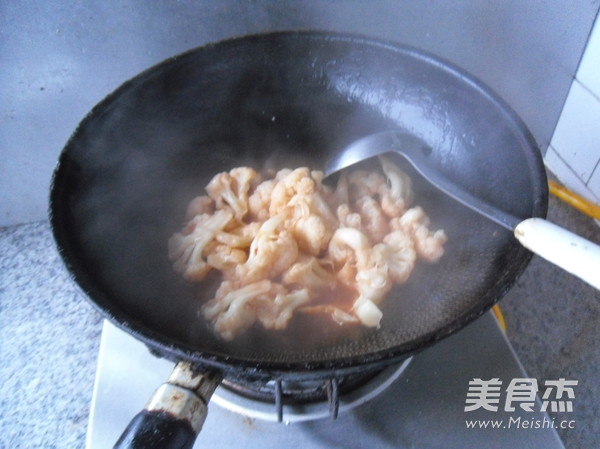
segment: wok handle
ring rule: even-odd
[[[124,449],[128,448],[161,449],[165,448],[172,449],[192,449],[197,435],[187,421],[181,420],[167,414],[153,411],[143,410],[133,418],[113,448]]]
[[[167,382],[159,387],[155,392],[145,409],[136,415],[129,424],[115,445],[115,449],[191,449],[201,429],[207,415],[207,403],[221,380],[220,374],[210,371],[203,372],[195,370],[188,362],[181,362],[177,364]]]
[[[515,236],[523,246],[552,263],[583,280],[600,291],[600,246],[581,237],[542,218],[531,218],[523,221],[517,225],[514,231]]]

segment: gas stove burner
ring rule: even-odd
[[[260,383],[248,381],[225,381],[212,397],[211,401],[228,410],[248,417],[266,421],[291,423],[293,422],[310,421],[327,418],[336,418],[339,412],[345,412],[361,405],[377,396],[396,380],[405,370],[412,358],[408,358],[399,365],[392,366],[375,373],[359,374],[323,380],[305,381],[279,381],[273,380],[266,383]]]
[[[274,404],[279,393],[282,398],[282,402],[286,404],[301,404],[326,400],[331,393],[331,388],[337,388],[340,395],[357,388],[366,383],[382,371],[378,370],[338,377],[332,379],[325,377],[309,380],[270,380],[266,382],[262,380],[248,380],[243,378],[231,380],[227,379],[222,382],[223,387],[250,399]]]

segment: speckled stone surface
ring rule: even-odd
[[[58,256],[47,221],[0,229],[0,448],[83,448],[93,387],[102,319],[72,283]],[[565,378],[579,381],[570,417],[576,421],[576,429],[560,432],[567,448],[600,447],[600,312],[600,293],[535,256],[525,273],[501,303],[508,326],[508,335],[530,376],[539,380]],[[549,219],[600,243],[600,229],[590,219],[551,198]]]
[[[70,279],[57,254],[48,224],[43,222],[0,229],[0,448],[84,448],[89,409],[95,375],[95,367],[101,329],[101,317],[83,298]]]

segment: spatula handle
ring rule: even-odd
[[[600,290],[600,246],[556,225],[541,218],[531,218],[523,221],[516,226],[514,234],[523,246],[545,259],[578,277],[594,287]]]

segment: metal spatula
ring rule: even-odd
[[[326,180],[346,168],[370,158],[387,153],[394,153],[404,156],[426,180],[457,201],[512,232],[519,242],[529,250],[585,281],[600,290],[600,246],[554,224],[542,218],[529,218],[523,219],[515,217],[478,198],[443,176],[431,163],[428,156],[432,150],[420,140],[413,136],[400,131],[387,131],[367,136],[354,142],[338,153],[326,166],[324,170]]]

